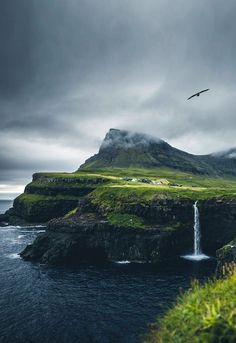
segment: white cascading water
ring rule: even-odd
[[[199,211],[197,205],[197,201],[196,201],[193,206],[194,208],[194,253],[193,255],[197,256],[201,254],[201,248],[200,243],[201,239],[200,224],[199,215]]]
[[[197,205],[197,201],[196,201],[193,206],[194,210],[194,249],[193,253],[194,254],[188,255],[181,256],[185,258],[185,259],[198,261],[209,258],[210,257],[202,253],[201,248],[201,239],[200,220],[199,211]]]

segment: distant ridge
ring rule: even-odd
[[[110,167],[117,168],[126,168],[130,167],[137,168],[157,168],[164,167],[192,173],[213,175],[217,176],[229,175],[236,176],[236,149],[232,149],[227,152],[208,155],[193,155],[173,147],[166,142],[158,138],[145,134],[124,130],[112,129],[111,128],[106,135],[101,145],[98,153],[88,159],[80,167],[80,169],[101,169]]]

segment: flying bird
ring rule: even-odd
[[[200,96],[201,93],[205,92],[210,90],[211,89],[206,89],[201,91],[200,91],[194,94],[187,99],[188,100],[196,96]]]

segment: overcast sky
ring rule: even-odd
[[[206,0],[61,0],[0,0],[0,120],[1,126],[0,147],[0,196],[10,192],[19,192],[30,179],[34,171],[74,171],[90,155],[96,153],[105,134],[111,127],[145,132],[164,139],[174,146],[192,153],[204,154],[236,146],[236,66],[236,0]],[[196,91],[210,87],[210,91],[187,102],[186,98]]]

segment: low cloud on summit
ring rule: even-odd
[[[115,129],[110,129],[110,130],[106,135],[104,140],[101,145],[100,149],[103,149],[109,147],[123,148],[127,149],[136,147],[137,146],[142,146],[142,147],[150,145],[152,143],[158,143],[163,141],[158,138],[150,135],[132,131],[119,130]]]
[[[185,0],[148,0],[144,2],[133,0],[39,0],[0,0],[0,39],[1,43],[0,60],[0,114],[1,118],[0,183],[10,187],[23,185],[29,181],[33,172],[58,170],[71,171],[77,169],[84,160],[97,151],[107,131],[112,127],[146,133],[164,140],[180,149],[199,154],[221,151],[236,146],[236,117],[235,113],[236,71],[235,65],[236,45],[236,5],[235,1]],[[205,88],[210,88],[209,92],[191,100],[186,100],[192,93]]]

